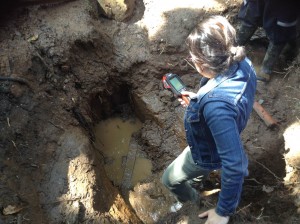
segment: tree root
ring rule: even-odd
[[[0,76],[0,81],[6,81],[17,82],[25,85],[29,87],[30,89],[31,87],[29,83],[26,79],[17,77],[12,77]]]

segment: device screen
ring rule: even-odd
[[[172,78],[171,80],[170,78],[170,82],[174,88],[178,91],[182,89],[183,88],[184,88],[183,84],[176,78]]]

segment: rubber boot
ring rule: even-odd
[[[237,44],[240,46],[244,46],[250,39],[256,30],[257,28],[256,26],[252,26],[244,23],[242,23],[237,33]]]
[[[275,44],[271,42],[269,42],[268,48],[262,63],[261,69],[259,73],[257,75],[257,79],[261,81],[266,82],[270,81],[270,76],[273,70],[274,65],[278,58],[285,45],[285,44]]]
[[[300,37],[296,39],[294,39],[292,40],[287,43],[282,52],[283,56],[284,54],[285,60],[289,63],[291,63],[297,56],[299,52],[299,47]]]

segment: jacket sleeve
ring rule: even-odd
[[[215,142],[217,150],[221,160],[222,165],[221,178],[221,189],[216,209],[217,214],[224,216],[229,216],[234,214],[240,200],[244,176],[247,175],[248,170],[247,169],[248,163],[247,158],[244,152],[236,120],[237,114],[235,107],[231,103],[216,101],[218,102],[209,102],[204,107],[203,114],[206,122],[211,132]]]

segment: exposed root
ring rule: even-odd
[[[7,81],[16,82],[26,85],[31,89],[31,87],[29,83],[26,79],[17,77],[12,77],[0,76],[0,81]]]

